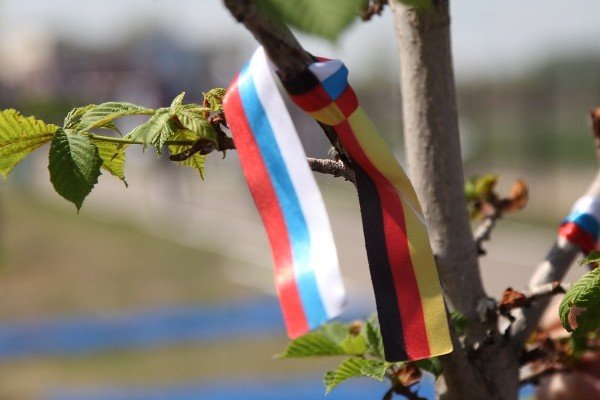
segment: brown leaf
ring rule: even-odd
[[[568,322],[570,326],[572,329],[576,329],[578,326],[577,317],[587,310],[587,308],[583,307],[579,307],[575,305],[573,305],[567,316]]]
[[[597,138],[600,138],[600,107],[592,110],[591,111],[592,127],[594,136]]]
[[[510,287],[504,290],[502,299],[500,303],[500,308],[505,310],[509,310],[514,308],[526,306],[528,302],[526,296],[521,292],[514,290]]]
[[[409,387],[414,384],[419,383],[421,378],[422,372],[412,363],[406,363],[397,371],[396,375],[401,384],[405,386],[405,387]]]
[[[527,205],[529,197],[528,194],[528,187],[524,180],[520,179],[513,184],[510,193],[508,197],[502,200],[501,205],[501,210],[504,212],[512,212],[517,211],[523,209]]]

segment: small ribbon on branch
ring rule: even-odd
[[[598,241],[600,234],[600,197],[584,196],[577,200],[573,206],[569,215],[563,220],[559,229],[559,235],[578,246],[583,253],[587,254],[600,248]]]

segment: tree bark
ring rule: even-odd
[[[461,312],[469,321],[464,346],[455,338],[455,351],[442,359],[447,390],[443,397],[453,399],[515,399],[518,391],[518,364],[516,354],[497,333],[494,317],[486,317],[489,300],[484,291],[479,270],[476,247],[472,234],[466,203],[459,136],[456,97],[451,50],[449,4],[448,0],[437,0],[432,10],[417,10],[395,1],[390,2],[395,17],[400,63],[405,145],[410,175],[423,209],[444,292],[450,308]]]

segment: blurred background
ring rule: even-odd
[[[105,173],[80,213],[51,190],[47,169],[46,146],[27,158],[0,187],[0,399],[58,400],[200,399],[323,399],[322,372],[335,366],[340,360],[273,360],[287,343],[273,288],[270,253],[265,235],[243,179],[235,152],[209,155],[203,182],[196,173],[136,148],[129,148],[126,172],[129,188]],[[560,220],[585,189],[597,169],[589,123],[589,109],[600,105],[600,3],[593,0],[566,2],[555,0],[460,1],[453,1],[453,43],[459,102],[465,174],[499,173],[501,192],[507,192],[515,179],[524,178],[530,186],[530,204],[524,212],[506,217],[496,230],[481,268],[489,294],[499,296],[505,287],[523,288],[530,273],[549,248]],[[257,46],[250,34],[233,20],[218,0],[52,0],[0,0],[0,105],[59,125],[72,107],[111,100],[126,101],[150,107],[165,106],[183,90],[189,102],[199,102],[203,91],[226,85]],[[380,18],[354,25],[336,44],[299,34],[300,41],[311,53],[344,59],[351,72],[351,81],[363,104],[399,159],[403,160],[398,64],[390,10]],[[334,178],[318,176],[330,215],[349,297],[345,320],[368,315],[374,310],[355,190],[349,183]],[[360,380],[342,385],[328,397],[334,399],[381,398],[387,385]],[[329,148],[316,124],[294,111],[308,155],[325,157]],[[126,132],[135,121],[123,120],[119,127]],[[584,272],[574,267],[572,278]]]

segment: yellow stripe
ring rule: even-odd
[[[351,128],[360,146],[366,155],[377,169],[396,189],[401,194],[403,198],[409,202],[415,212],[422,214],[418,199],[410,181],[404,171],[379,134],[372,122],[360,106],[355,111],[348,119]]]
[[[317,111],[312,112],[308,113],[316,120],[328,125],[334,126],[342,122],[346,119],[345,115],[343,113],[335,103],[332,103],[327,106]]]
[[[431,249],[427,232],[415,214],[409,210],[406,203],[402,200],[404,212],[409,251],[421,299],[430,351],[432,356],[446,354],[452,351],[452,345],[449,333],[445,307],[435,263]]]

